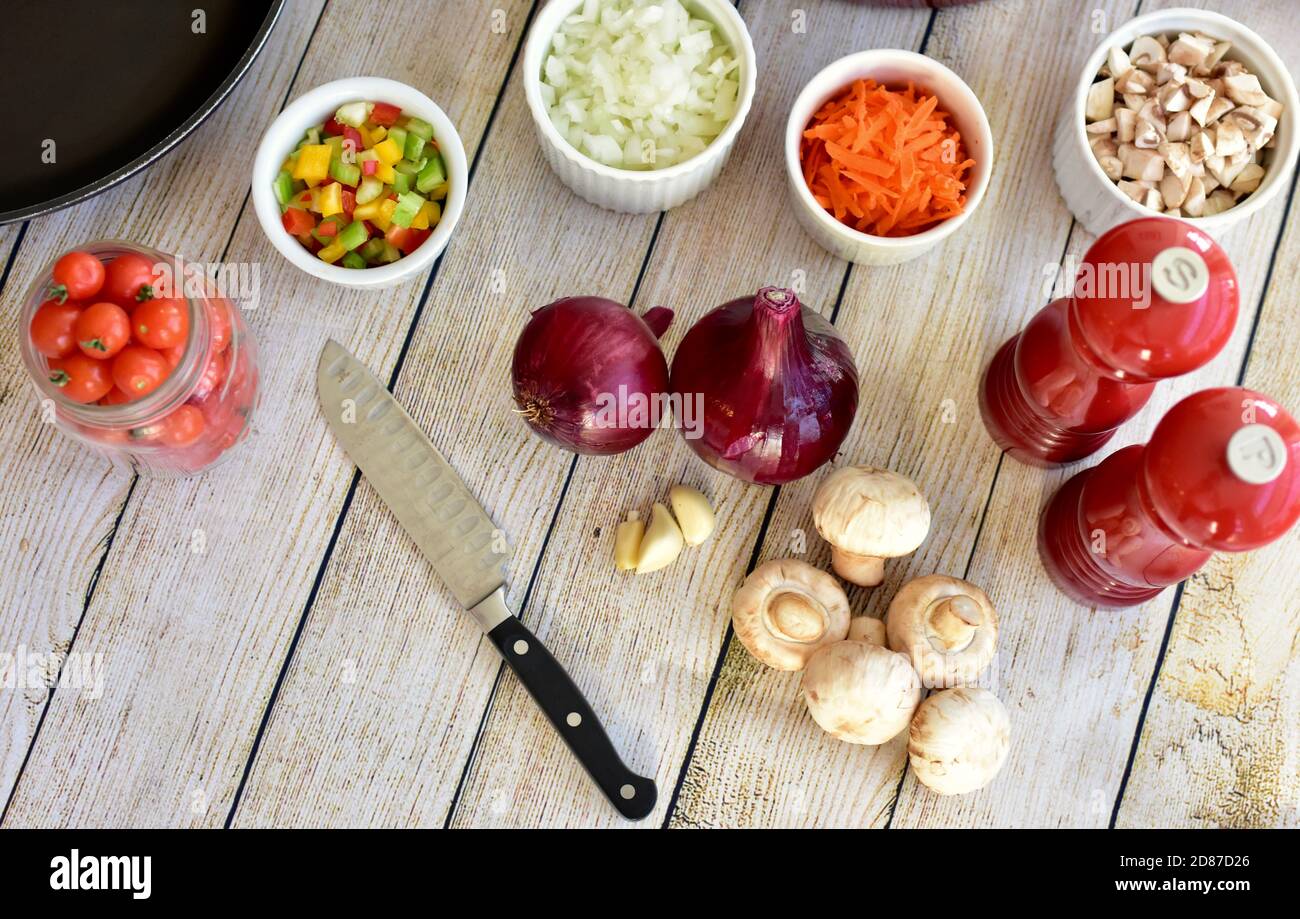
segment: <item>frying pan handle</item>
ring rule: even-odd
[[[616,809],[627,819],[640,820],[649,815],[656,805],[657,789],[653,780],[634,774],[622,761],[595,713],[563,667],[521,621],[511,614],[488,631],[488,636],[572,751]]]

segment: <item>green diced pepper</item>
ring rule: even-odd
[[[355,252],[347,252],[343,257],[341,263],[343,267],[351,269],[363,269],[367,267],[366,261],[362,256]]]
[[[433,135],[433,128],[431,124],[426,121],[415,117],[411,117],[406,124],[405,128],[408,134],[415,134],[427,141],[432,139]]]
[[[426,200],[418,194],[408,192],[398,196],[398,202],[391,219],[392,223],[404,228],[409,228],[414,218]]]
[[[426,139],[412,132],[407,135],[403,150],[405,159],[414,161],[420,159],[423,155]]]
[[[354,250],[363,245],[368,240],[368,231],[363,221],[356,220],[340,231],[336,241],[347,250]]]
[[[388,129],[387,137],[392,139],[399,148],[404,148],[408,134],[406,130],[400,126],[394,125]]]
[[[440,154],[432,155],[417,177],[416,187],[419,192],[426,193],[446,181],[447,177],[445,167]]]
[[[274,181],[273,186],[277,200],[281,205],[285,205],[294,195],[292,174],[286,170],[281,170]]]
[[[355,195],[357,204],[363,205],[375,200],[381,196],[384,187],[383,182],[374,176],[366,176],[361,179]]]
[[[400,195],[410,192],[415,182],[415,177],[407,173],[399,171],[395,171],[392,185],[394,192]]]
[[[332,159],[329,168],[330,176],[342,184],[353,187],[357,186],[361,178],[361,170],[359,166],[342,162],[340,159]]]

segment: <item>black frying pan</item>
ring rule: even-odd
[[[11,0],[6,3],[0,35],[0,112],[5,113],[0,141],[0,224],[54,211],[100,193],[161,157],[206,118],[235,86],[262,47],[286,0]],[[228,150],[228,155],[246,157],[251,167],[254,150]],[[204,12],[203,31],[195,31],[195,9]]]

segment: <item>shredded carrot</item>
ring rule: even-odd
[[[803,133],[800,154],[803,177],[815,200],[838,220],[862,232],[880,236],[905,236],[917,234],[963,211],[966,200],[966,174],[976,163],[967,156],[961,136],[948,113],[938,108],[938,97],[908,82],[906,89],[891,89],[868,79],[856,81],[819,108]]]

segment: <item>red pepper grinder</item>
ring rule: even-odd
[[[1300,516],[1300,425],[1270,397],[1247,389],[1234,387],[1203,390],[1180,401],[1159,422],[1149,443],[1125,447],[1068,480],[1053,497],[1040,517],[1038,545],[1044,567],[1059,588],[1078,603],[1103,607],[1122,607],[1141,603],[1199,570],[1214,551],[1247,551],[1264,545],[1282,536]]]
[[[1182,375],[1204,365],[1219,352],[1231,336],[1238,315],[1238,281],[1226,253],[1204,232],[1172,218],[1150,217],[1121,224],[1102,235],[1086,253],[1071,295],[1051,302],[999,349],[986,371],[980,389],[980,411],[992,439],[1018,461],[1045,467],[1079,460],[1102,447],[1118,426],[1142,409],[1158,380]]]

